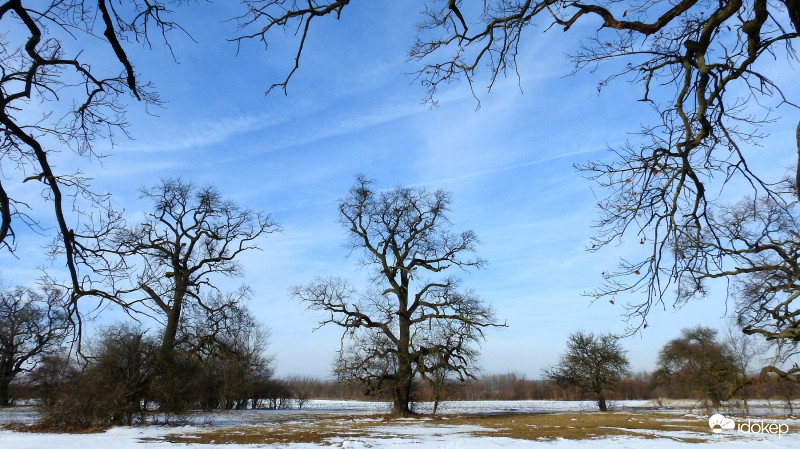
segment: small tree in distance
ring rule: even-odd
[[[719,409],[722,401],[727,400],[743,385],[733,354],[717,338],[717,330],[702,326],[682,329],[680,337],[671,340],[659,351],[657,377],[663,383],[670,382],[680,387],[682,395],[704,401],[709,401],[714,409]]]
[[[629,374],[629,362],[626,356],[626,351],[621,348],[617,337],[610,334],[595,335],[581,331],[577,331],[569,336],[567,343],[567,350],[561,357],[557,365],[543,370],[543,376],[563,388],[576,387],[585,392],[591,392],[596,395],[598,407],[602,411],[607,411],[604,391],[613,390],[622,379]]]

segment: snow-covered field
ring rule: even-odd
[[[384,421],[371,415],[384,413],[389,409],[386,403],[350,401],[309,401],[301,410],[259,411],[242,411],[191,415],[189,422],[179,426],[156,425],[133,427],[116,427],[102,433],[76,435],[26,433],[0,429],[0,449],[167,449],[171,446],[191,449],[228,448],[238,446],[231,444],[169,443],[164,439],[171,435],[190,435],[233,427],[245,432],[262,428],[287,429],[318,419],[338,419],[341,424],[370,422],[375,425],[362,428],[357,436],[346,432],[326,438],[320,443],[249,444],[254,448],[275,448],[300,449],[322,447],[363,448],[398,448],[411,444],[416,449],[463,448],[520,448],[541,447],[558,449],[599,448],[607,447],[660,449],[685,448],[800,448],[800,418],[787,416],[781,402],[751,402],[747,417],[741,409],[734,418],[738,425],[750,418],[779,426],[783,430],[782,435],[763,433],[743,433],[735,429],[714,434],[711,430],[695,432],[679,431],[642,431],[640,436],[616,436],[577,440],[529,440],[477,435],[487,433],[485,428],[474,425],[448,425],[448,417],[463,414],[544,413],[595,412],[594,402],[528,401],[489,401],[451,402],[442,404],[439,410],[445,419],[434,421],[427,419],[409,419]],[[612,404],[617,412],[640,411],[656,411],[703,423],[708,423],[708,414],[690,402],[621,401]],[[0,424],[12,422],[31,422],[36,416],[31,409],[17,407],[0,411]],[[429,404],[420,404],[418,412],[428,411]],[[686,437],[700,442],[683,442]]]

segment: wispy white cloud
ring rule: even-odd
[[[146,134],[147,137],[141,137],[135,140],[123,142],[116,153],[167,153],[208,147],[225,141],[237,135],[257,131],[280,123],[281,119],[270,114],[245,114],[239,116],[211,119],[190,123],[174,123]]]
[[[525,162],[491,168],[484,170],[480,170],[469,173],[465,173],[457,176],[433,180],[429,180],[418,183],[418,185],[440,185],[456,181],[460,181],[481,176],[501,174],[501,173],[538,165],[562,159],[570,159],[576,156],[591,154],[601,151],[595,148],[591,148],[570,152],[561,153]]]

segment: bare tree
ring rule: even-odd
[[[56,288],[42,288],[40,292],[30,288],[17,287],[13,289],[0,291],[0,406],[9,406],[11,398],[9,386],[18,374],[33,370],[40,358],[46,356],[50,350],[57,348],[69,334],[71,326],[66,313],[64,293]]]
[[[370,269],[372,289],[359,293],[345,280],[339,278],[317,279],[308,285],[293,287],[292,292],[295,297],[309,304],[309,308],[322,311],[328,316],[320,325],[332,324],[343,327],[343,341],[348,338],[353,345],[342,349],[336,368],[339,377],[358,380],[368,385],[367,393],[389,392],[393,401],[392,414],[409,415],[414,377],[445,369],[461,379],[472,377],[474,366],[474,344],[484,337],[484,328],[497,326],[492,309],[471,292],[459,290],[455,277],[432,277],[446,270],[478,268],[485,262],[473,256],[478,239],[471,230],[456,234],[450,232],[448,218],[450,195],[440,190],[431,192],[423,188],[398,187],[387,191],[375,191],[372,182],[360,175],[348,194],[339,204],[340,222],[348,233],[350,250],[362,254],[361,264]]]
[[[84,261],[98,276],[102,274],[114,295],[112,299],[130,313],[143,313],[159,320],[164,326],[160,342],[160,366],[163,372],[157,377],[164,396],[162,406],[180,411],[185,404],[176,393],[182,390],[184,377],[179,374],[179,363],[195,363],[182,356],[181,360],[176,360],[176,350],[196,352],[213,342],[222,331],[223,317],[238,310],[238,305],[248,297],[249,290],[244,288],[229,294],[223,299],[215,284],[219,277],[235,277],[243,274],[238,258],[243,252],[259,249],[255,240],[280,229],[268,214],[241,208],[232,201],[224,200],[214,186],[199,187],[179,179],[165,179],[155,187],[141,189],[141,197],[152,202],[153,207],[142,222],[133,226],[117,223],[105,245],[94,248]],[[204,329],[201,335],[180,328],[186,323],[185,312],[188,308],[195,315],[201,313],[218,318],[214,326]]]
[[[109,274],[109,282],[115,282],[114,291],[118,292],[117,302],[132,310],[151,314],[162,321],[165,326],[161,341],[162,356],[167,361],[179,343],[178,337],[184,309],[191,304],[212,313],[222,313],[230,303],[216,301],[206,302],[206,298],[215,299],[214,295],[204,296],[204,291],[215,294],[214,276],[234,277],[242,275],[242,268],[237,259],[242,253],[258,249],[255,240],[280,229],[268,214],[241,208],[232,201],[224,200],[214,186],[199,187],[175,178],[162,180],[156,187],[141,189],[141,197],[153,202],[153,208],[142,223],[115,230],[111,248],[98,250],[92,263],[98,272]],[[244,289],[235,294],[234,303],[247,296],[248,290]],[[127,289],[120,285],[120,279],[132,281]]]
[[[567,349],[560,359],[557,365],[542,370],[544,377],[563,388],[577,387],[582,391],[595,393],[598,406],[601,411],[607,411],[607,407],[605,393],[618,387],[621,380],[629,374],[629,364],[625,352],[619,344],[618,338],[610,334],[595,335],[581,330],[570,335],[567,342]]]
[[[739,327],[729,326],[722,343],[732,357],[738,372],[738,376],[741,380],[741,387],[736,393],[743,402],[746,411],[749,415],[748,392],[746,386],[754,383],[752,379],[757,371],[770,359],[767,355],[770,351],[768,345],[756,335],[742,333]]]
[[[430,387],[433,401],[432,416],[435,417],[440,403],[444,396],[447,385],[454,380],[465,382],[470,378],[474,379],[475,370],[470,367],[475,365],[478,354],[472,343],[478,341],[479,336],[474,328],[460,321],[451,320],[438,323],[437,328],[418,333],[418,341],[422,341],[421,346],[437,347],[442,348],[426,356],[423,363],[418,366],[420,376]]]

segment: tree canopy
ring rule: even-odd
[[[658,358],[658,370],[655,374],[665,380],[672,381],[681,388],[683,393],[689,397],[710,401],[715,408],[719,408],[721,401],[728,400],[741,385],[741,381],[735,358],[717,338],[717,332],[710,328],[699,326],[694,328],[686,328],[681,331],[681,336],[671,340],[660,350]]]
[[[130,311],[145,313],[155,317],[164,325],[161,349],[166,360],[180,343],[179,330],[184,321],[184,311],[194,306],[215,319],[218,325],[226,321],[228,313],[238,314],[238,306],[249,294],[247,287],[228,295],[221,294],[215,284],[217,277],[241,277],[242,268],[238,258],[245,252],[259,249],[256,240],[280,229],[269,214],[239,207],[235,202],[225,199],[213,185],[200,187],[177,178],[162,180],[157,186],[141,189],[141,197],[152,202],[152,209],[141,223],[129,224],[121,222],[114,226],[105,246],[96,247],[87,263],[98,273],[106,275],[106,283],[114,286],[112,300]],[[211,335],[213,327],[205,330]]]
[[[610,334],[596,335],[588,332],[578,331],[569,336],[566,350],[555,366],[544,369],[543,374],[549,380],[564,388],[576,387],[582,391],[595,393],[598,406],[601,411],[607,411],[605,392],[616,388],[622,379],[629,374],[629,362],[626,356],[626,352],[620,345],[617,337]]]
[[[392,414],[403,416],[411,413],[413,379],[418,376],[429,382],[435,382],[434,373],[445,372],[463,380],[472,377],[475,369],[476,344],[484,337],[484,329],[496,326],[493,310],[472,291],[460,289],[457,278],[442,274],[457,269],[479,268],[484,262],[473,255],[478,241],[474,232],[451,233],[448,215],[451,199],[443,190],[429,191],[423,188],[399,187],[386,191],[375,190],[372,181],[360,175],[348,195],[339,202],[340,221],[348,235],[350,249],[362,256],[361,263],[370,270],[369,288],[359,293],[347,280],[339,278],[319,278],[309,284],[292,288],[293,295],[327,316],[320,324],[333,324],[343,328],[343,339],[349,339],[350,346],[343,346],[334,371],[340,378],[356,380],[365,384],[369,394],[389,393],[393,401]]]

